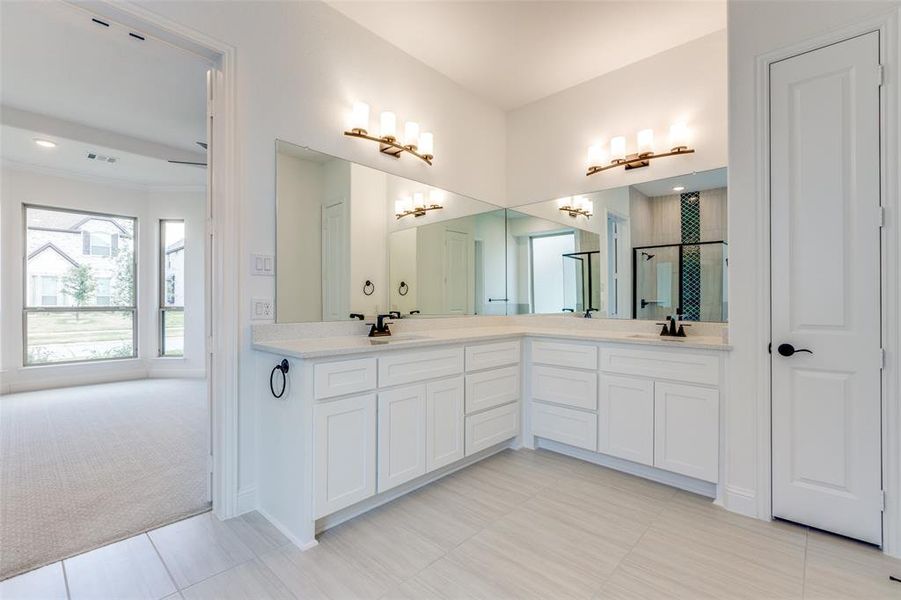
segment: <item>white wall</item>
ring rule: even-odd
[[[729,47],[729,160],[728,178],[729,206],[728,223],[730,266],[728,295],[730,306],[730,341],[734,348],[728,359],[728,399],[725,412],[726,506],[732,510],[765,516],[761,508],[766,502],[759,495],[768,491],[768,470],[758,459],[761,431],[769,426],[758,418],[758,378],[768,356],[766,350],[767,341],[757,336],[761,327],[758,289],[762,284],[757,275],[761,236],[757,220],[760,210],[756,174],[758,166],[756,151],[757,132],[764,126],[757,122],[755,81],[757,57],[810,39],[836,29],[897,9],[901,2],[835,1],[776,2],[731,0],[728,7]]]
[[[726,32],[720,31],[591,80],[509,113],[507,129],[507,201],[510,206],[622,186],[724,166],[727,162],[726,125]],[[586,178],[587,147],[597,143],[609,143],[610,137],[626,135],[630,148],[634,148],[636,131],[653,127],[658,144],[665,144],[669,125],[683,120],[692,131],[692,145],[698,150],[695,154],[652,161],[651,167],[635,170],[613,169]]]
[[[0,260],[2,264],[0,309],[0,369],[2,373],[1,392],[148,376],[203,376],[205,372],[204,348],[203,269],[203,243],[206,208],[204,191],[167,191],[95,182],[3,166],[0,193]],[[22,204],[33,204],[137,217],[138,359],[131,360],[22,368],[22,291],[23,279],[21,255],[24,231]],[[159,358],[158,353],[159,219],[184,219],[186,228],[185,358]]]
[[[350,299],[349,304],[350,312],[372,315],[387,313],[389,296],[387,222],[386,213],[387,174],[352,163],[351,170],[350,233],[349,240],[351,258],[349,288]],[[375,287],[368,297],[364,292],[364,284],[368,279]]]

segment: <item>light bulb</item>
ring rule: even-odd
[[[643,129],[638,132],[637,137],[638,154],[646,154],[654,152],[654,134],[652,129]]]
[[[618,136],[611,139],[610,144],[610,157],[611,161],[621,161],[625,159],[626,153],[626,138],[622,136]]]
[[[588,148],[588,166],[600,166],[602,163],[602,151],[601,146],[597,145],[593,145]]]
[[[669,142],[670,148],[674,151],[680,149],[686,149],[689,145],[689,132],[687,126],[683,123],[675,123],[670,127],[669,134]]]
[[[413,195],[413,208],[418,209],[425,208],[424,195],[420,192],[415,192]]]
[[[385,138],[396,139],[396,117],[394,113],[390,111],[383,111],[380,116],[380,137]]]
[[[434,153],[433,140],[433,134],[429,132],[424,132],[419,135],[419,145],[418,150],[422,155],[431,157]]]
[[[429,198],[430,204],[436,205],[440,205],[444,198],[444,191],[437,189],[432,189],[429,193]]]
[[[354,102],[351,115],[351,121],[350,126],[352,130],[359,130],[363,132],[367,132],[369,125],[369,114],[370,108],[368,104],[361,102]]]
[[[586,216],[589,216],[593,214],[593,201],[589,200],[585,200],[582,209],[588,213]]]
[[[404,135],[404,145],[414,147],[412,148],[417,148],[419,144],[420,132],[420,127],[418,123],[410,121],[405,122]]]
[[[404,199],[400,199],[395,201],[395,214],[400,215],[404,213],[406,209],[406,203]]]

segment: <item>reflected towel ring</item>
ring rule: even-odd
[[[399,295],[404,296],[406,296],[409,291],[409,286],[403,281],[401,281],[398,290]]]
[[[282,359],[282,361],[273,368],[270,374],[270,379],[269,384],[272,395],[276,398],[281,398],[285,393],[287,386],[287,374],[289,370],[289,363],[286,359]],[[276,393],[273,379],[277,370],[281,372],[283,381],[280,392]]]
[[[374,293],[375,287],[373,283],[370,280],[366,280],[363,287],[363,292],[365,296],[370,296]]]

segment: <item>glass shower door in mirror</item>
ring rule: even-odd
[[[634,310],[636,319],[652,319],[662,320],[680,310],[679,303],[680,290],[679,245],[634,248],[633,264],[635,268],[634,280],[635,284],[635,305]]]

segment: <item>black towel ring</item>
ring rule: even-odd
[[[272,395],[276,398],[281,398],[285,393],[287,386],[287,378],[286,376],[289,370],[289,363],[287,359],[282,359],[282,361],[273,368],[270,374],[270,379],[269,384]],[[276,393],[273,379],[277,370],[281,372],[283,381],[280,392]]]
[[[363,287],[363,292],[365,296],[370,296],[374,293],[375,287],[373,283],[370,280],[366,280]]]
[[[409,290],[409,286],[403,281],[401,281],[398,290],[399,295],[404,296],[408,294]]]

